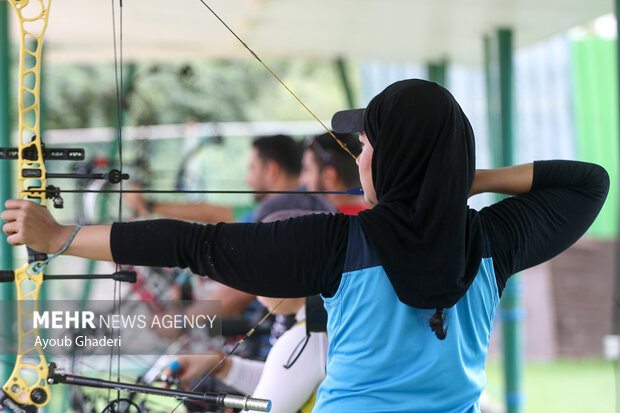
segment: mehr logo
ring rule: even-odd
[[[150,324],[148,315],[142,314],[125,315],[115,314],[100,315],[96,317],[95,313],[91,311],[33,311],[33,328],[56,329],[82,329],[111,328],[115,329],[124,328],[154,328],[203,329],[208,328],[212,329],[218,315],[202,314],[195,315],[177,314],[171,314],[155,315],[151,317]]]

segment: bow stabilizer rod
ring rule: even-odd
[[[64,280],[87,279],[112,279],[116,281],[132,283],[136,283],[137,275],[135,271],[120,271],[110,274],[75,274],[59,275],[43,274],[43,280]],[[5,282],[15,282],[15,271],[9,270],[0,270],[0,283]]]
[[[48,384],[55,384],[60,383],[104,389],[108,389],[133,392],[163,396],[172,397],[179,399],[211,403],[223,408],[234,408],[244,410],[267,412],[271,410],[271,400],[253,398],[246,396],[237,396],[224,393],[204,393],[162,388],[144,385],[111,381],[80,376],[58,373],[55,363],[49,363]]]

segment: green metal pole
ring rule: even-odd
[[[335,60],[335,65],[342,84],[345,95],[347,101],[348,107],[352,109],[356,107],[355,97],[348,73],[346,64],[343,58],[339,58]]]
[[[499,167],[514,164],[513,148],[514,132],[514,88],[512,54],[512,32],[508,30],[498,30],[495,36],[487,36],[484,40],[485,66],[486,76],[490,145],[494,166]],[[522,378],[522,346],[521,321],[523,317],[523,311],[521,307],[521,283],[518,276],[514,275],[509,280],[502,294],[500,317],[502,321],[505,391],[506,413],[516,413],[523,411]]]
[[[620,266],[616,266],[615,294],[614,299],[613,312],[612,321],[613,319],[612,334],[619,335],[620,333]],[[620,42],[617,38],[616,43],[616,65],[618,89],[618,96],[620,101]],[[617,27],[617,33],[620,33],[620,22],[618,18],[620,11],[620,0],[615,0],[615,11]],[[618,258],[618,262],[620,262],[620,244],[615,254]],[[620,237],[620,227],[615,230],[617,231],[616,237]],[[618,219],[618,225],[620,226],[620,219]],[[617,214],[620,215],[620,208]],[[620,397],[620,391],[619,393],[618,397]]]
[[[514,275],[509,280],[503,291],[501,303],[501,315],[503,323],[503,338],[505,365],[505,392],[507,413],[516,413],[523,411],[522,378],[523,364],[522,326],[523,310],[521,304],[522,289],[519,275]],[[514,161],[513,151],[514,133],[514,92],[513,65],[513,39],[511,30],[501,29],[497,32],[499,59],[499,80],[501,123],[501,166],[513,165]]]
[[[9,27],[9,20],[8,15],[9,7],[9,3],[2,1],[0,4],[0,146],[11,146],[10,136],[11,132],[10,68],[11,60],[10,56]],[[0,162],[0,202],[4,203],[8,199],[12,198],[12,167],[11,162]],[[0,266],[4,269],[13,269],[12,249],[6,241],[5,233],[0,233],[1,253],[0,257],[2,261]],[[1,285],[2,292],[14,290],[12,285]]]
[[[499,79],[499,66],[497,48],[497,40],[495,37],[485,36],[484,41],[485,75],[487,94],[488,127],[489,141],[491,156],[494,166],[501,166],[500,154],[502,145],[500,128],[500,106]]]
[[[442,86],[447,87],[447,61],[444,59],[436,62],[432,62],[427,65],[427,72],[428,80],[436,83]]]
[[[0,146],[11,146],[10,136],[11,132],[11,115],[10,72],[11,65],[9,29],[9,3],[5,1],[0,1]],[[15,312],[15,306],[9,301],[15,299],[14,285],[11,283],[0,285],[0,296],[2,300],[0,308],[0,330],[5,331],[10,331],[9,322],[16,319]],[[12,198],[13,179],[12,174],[12,162],[6,161],[0,161],[0,205],[4,205],[5,200]],[[14,269],[12,249],[6,241],[4,233],[0,232],[0,269]],[[10,366],[14,365],[15,359],[4,355],[0,357],[0,380],[10,376],[11,372]],[[6,343],[11,345],[14,343]]]
[[[504,166],[511,165],[513,161],[514,120],[514,95],[513,66],[513,55],[512,30],[500,29],[497,33],[499,58],[500,103],[501,113],[501,135],[503,144],[502,153],[502,162]]]

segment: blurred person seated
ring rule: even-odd
[[[233,355],[227,358],[215,371],[214,375],[226,384],[244,394],[250,394],[254,397],[272,400],[272,413],[289,413],[310,411],[313,405],[317,389],[324,378],[328,344],[326,333],[306,332],[304,297],[295,299],[285,299],[274,312],[278,314],[296,314],[296,324],[282,335],[273,346],[265,361],[250,360]],[[190,381],[208,372],[222,359],[222,355],[186,355],[177,357],[180,367],[176,374],[183,386],[189,386]],[[259,297],[259,301],[271,309],[282,299]],[[164,373],[169,375],[173,372],[169,370]]]

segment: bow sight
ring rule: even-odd
[[[20,158],[19,148],[13,147],[0,147],[0,160],[23,160],[28,161],[28,165],[34,162],[34,166],[21,168],[21,174],[20,179],[25,180],[38,180],[42,178],[69,179],[99,179],[106,180],[113,184],[119,183],[123,180],[129,180],[129,175],[116,169],[112,169],[104,173],[57,173],[43,172],[41,168],[36,165],[37,160],[50,161],[66,160],[71,161],[83,161],[85,158],[85,151],[81,148],[46,148],[44,144],[41,144],[41,155],[36,145],[30,145],[26,146],[22,149]],[[62,190],[58,187],[53,185],[47,185],[43,191],[35,185],[22,189],[28,194],[25,199],[32,198],[37,199],[43,197],[46,199],[52,199],[55,208],[63,208],[64,201],[60,194]],[[31,142],[35,142],[35,137],[32,137]]]

